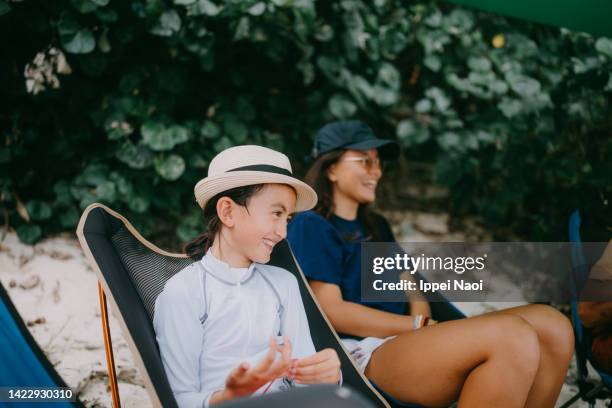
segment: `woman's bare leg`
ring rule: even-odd
[[[531,325],[522,318],[511,314],[491,316],[484,315],[472,318],[441,323],[411,332],[404,333],[388,341],[375,350],[366,369],[366,376],[374,381],[383,390],[399,400],[430,406],[445,406],[459,399],[459,407],[523,407],[526,401],[539,366],[540,354],[538,337]]]
[[[496,311],[487,315],[513,314],[525,319],[533,328],[537,334],[540,346],[540,364],[525,406],[531,408],[553,407],[558,397],[566,375],[574,350],[574,335],[570,320],[551,306],[532,304]]]

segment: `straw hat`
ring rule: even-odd
[[[295,212],[304,211],[313,208],[317,201],[317,195],[312,188],[292,175],[292,169],[288,157],[281,153],[265,147],[254,145],[244,145],[227,148],[215,156],[208,167],[208,176],[198,182],[194,189],[195,198],[201,208],[204,208],[207,202],[216,195],[233,188],[256,184],[275,183],[285,184],[294,188],[297,194],[296,207]]]

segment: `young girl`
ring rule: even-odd
[[[162,360],[171,388],[180,407],[203,407],[240,397],[285,389],[299,384],[338,383],[340,379],[340,362],[333,348],[315,352],[296,278],[286,270],[266,264],[276,243],[285,238],[287,222],[292,212],[311,209],[318,199],[311,188],[292,176],[290,162],[284,154],[259,146],[239,146],[224,150],[211,161],[207,176],[195,186],[195,196],[208,222],[207,232],[187,245],[186,252],[191,256],[203,254],[202,258],[179,272],[168,281],[156,301],[153,321]]]
[[[394,159],[399,153],[399,147],[392,141],[377,139],[370,128],[361,122],[349,121],[329,124],[320,130],[316,138],[313,154],[316,158],[305,179],[317,191],[319,201],[315,210],[298,214],[289,225],[288,240],[319,302],[346,345],[359,368],[381,389],[395,399],[427,406],[447,406],[458,399],[459,407],[553,407],[560,391],[573,351],[573,331],[568,319],[551,307],[540,305],[529,305],[486,314],[481,316],[430,325],[414,330],[420,315],[429,315],[429,309],[423,301],[410,302],[411,315],[406,315],[405,304],[388,302],[362,303],[360,297],[359,244],[365,240],[380,241],[393,241],[393,235],[385,219],[369,210],[367,204],[375,202],[375,188],[382,175],[381,159]]]

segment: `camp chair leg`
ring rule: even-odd
[[[112,399],[114,408],[119,408],[121,407],[115,367],[111,336],[108,315],[106,298],[104,290],[100,282],[98,282],[98,288],[101,312],[102,323],[102,327],[104,339],[107,361],[107,365],[109,377],[109,384],[111,388]]]
[[[566,402],[561,406],[558,408],[567,408],[574,404],[579,398],[580,400],[581,395],[582,394],[578,393],[571,398],[571,399]]]
[[[588,406],[591,407],[595,407],[595,400],[597,399],[597,395],[605,389],[605,388],[604,384],[598,384],[598,385],[586,393],[584,399],[588,401],[590,405]]]

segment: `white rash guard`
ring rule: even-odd
[[[201,260],[188,266],[169,279],[156,301],[153,323],[162,360],[171,388],[180,408],[195,408],[208,407],[212,393],[224,389],[225,381],[229,373],[243,361],[255,366],[268,351],[270,336],[287,335],[292,344],[292,358],[302,358],[316,354],[296,278],[284,269],[263,264],[253,263],[247,268],[232,268],[226,263],[214,257],[210,249]],[[284,377],[274,381],[268,392],[277,391],[298,385]],[[262,393],[267,384],[257,391],[254,395]]]

